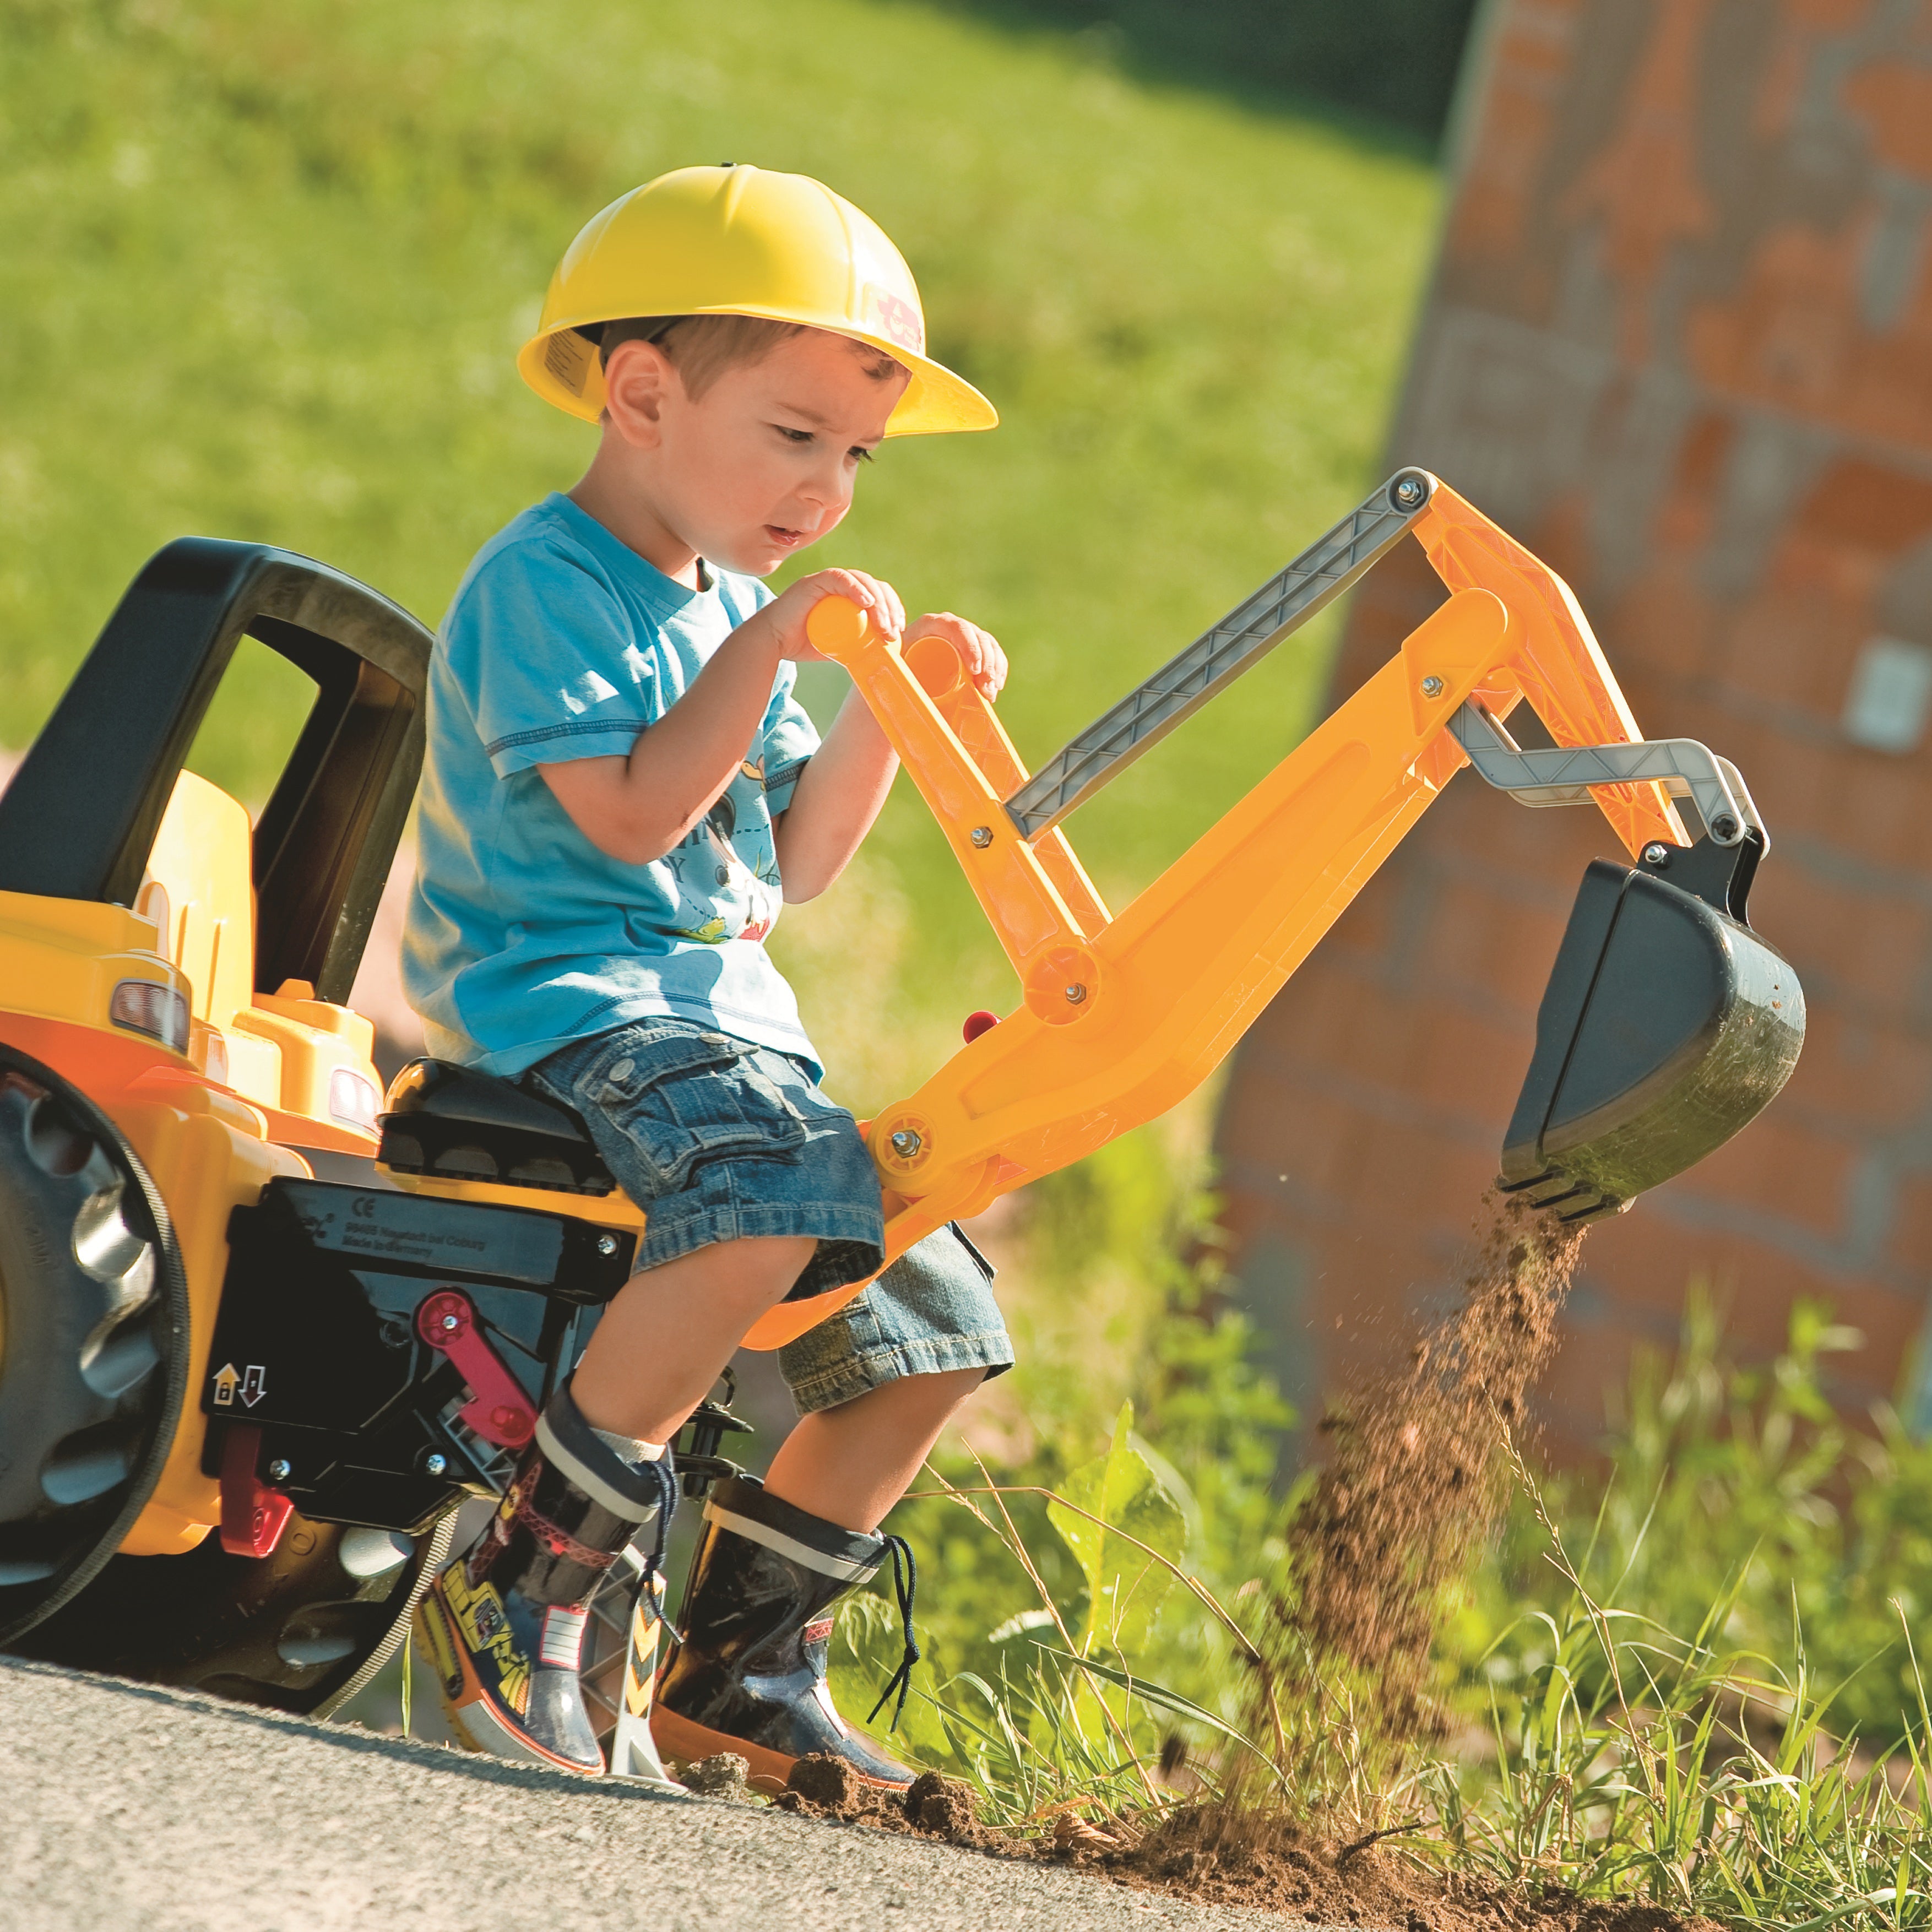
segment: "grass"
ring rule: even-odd
[[[183,531],[272,540],[348,568],[434,621],[476,546],[521,506],[579,472],[595,433],[536,402],[511,366],[556,256],[587,214],[641,178],[690,159],[739,159],[820,173],[880,219],[919,272],[936,350],[996,398],[1006,421],[993,434],[894,444],[865,479],[855,514],[813,560],[858,562],[896,580],[913,608],[958,609],[999,632],[1017,665],[1004,714],[1036,761],[1358,500],[1372,475],[1435,217],[1437,181],[1408,142],[1126,77],[1090,37],[1028,32],[886,0],[669,0],[584,10],[544,0],[446,8],[417,0],[18,0],[0,16],[0,251],[9,263],[9,349],[0,376],[0,746],[26,744],[140,560]],[[960,1012],[1010,1003],[1010,980],[918,799],[902,786],[851,890],[781,934],[850,1091],[926,1070]],[[1324,626],[1155,754],[1076,822],[1075,833],[1106,890],[1123,896],[1154,873],[1300,734],[1327,659]],[[207,772],[247,798],[265,795],[290,700],[262,668],[196,754]]]

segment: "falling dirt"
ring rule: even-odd
[[[1286,1669],[1350,1666],[1378,1688],[1381,1721],[1400,1730],[1427,1727],[1428,1712],[1419,1690],[1447,1591],[1492,1531],[1508,1495],[1504,1435],[1523,1435],[1528,1390],[1555,1351],[1558,1318],[1583,1238],[1504,1196],[1485,1196],[1490,1219],[1456,1305],[1414,1341],[1404,1365],[1343,1396],[1322,1422],[1331,1450],[1314,1492],[1291,1529],[1292,1591],[1280,1607]]]

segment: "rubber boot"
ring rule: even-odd
[[[746,1758],[754,1789],[782,1791],[798,1760],[824,1752],[842,1756],[866,1784],[896,1790],[910,1785],[915,1774],[851,1726],[834,1706],[826,1677],[836,1603],[873,1577],[890,1550],[905,1631],[905,1658],[872,1716],[897,1688],[902,1709],[911,1667],[920,1655],[912,1636],[913,1576],[909,1551],[899,1538],[850,1532],[767,1494],[756,1478],[735,1476],[712,1486],[686,1593],[682,1624],[659,1677],[651,1724],[661,1754],[694,1763],[724,1751]]]
[[[565,1385],[548,1406],[491,1524],[470,1552],[445,1571],[420,1602],[415,1621],[420,1643],[436,1673],[451,1730],[466,1748],[510,1759],[601,1774],[605,1766],[578,1677],[590,1598],[626,1544],[640,1538],[659,1552],[676,1495],[669,1450],[659,1462],[633,1466],[601,1441],[581,1415]],[[643,1587],[650,1591],[656,1558],[647,1564]]]

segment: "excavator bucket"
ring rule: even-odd
[[[1730,849],[1704,838],[1691,848],[1650,847],[1637,869],[1598,860],[1588,868],[1540,1008],[1534,1055],[1504,1142],[1501,1185],[1572,1223],[1620,1213],[1637,1194],[1687,1169],[1738,1132],[1779,1091],[1796,1064],[1804,1031],[1804,994],[1792,967],[1745,923],[1744,898],[1763,842],[1755,829]]]

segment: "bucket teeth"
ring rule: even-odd
[[[1577,1183],[1552,1167],[1526,1180],[1498,1182],[1500,1192],[1522,1196],[1532,1207],[1552,1212],[1565,1224],[1580,1224],[1614,1216],[1626,1210],[1630,1202]]]

